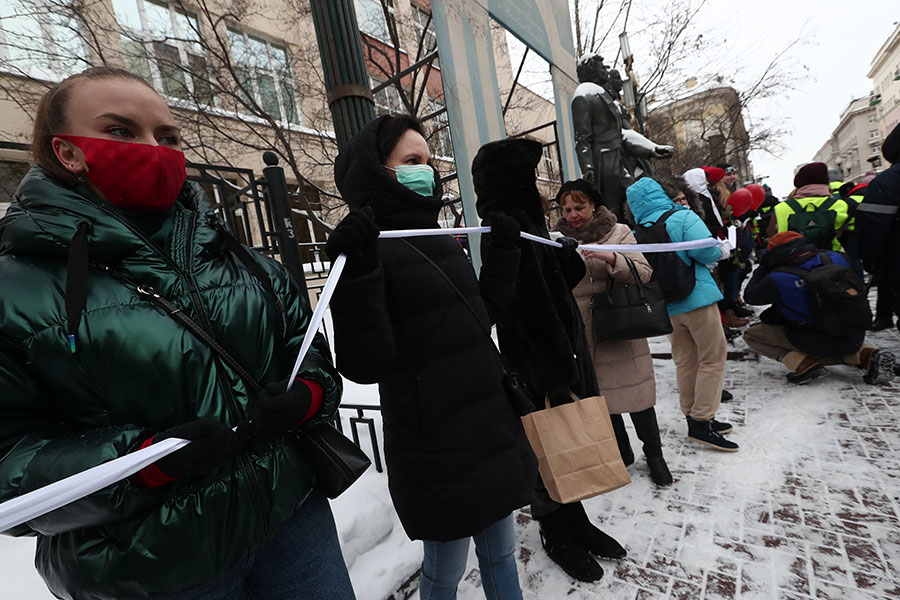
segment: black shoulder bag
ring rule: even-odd
[[[614,279],[610,275],[605,291],[593,295],[591,301],[591,311],[594,340],[598,342],[638,339],[668,334],[673,331],[667,310],[666,301],[660,284],[653,281],[642,283],[631,259],[623,255],[636,283],[618,287],[614,287]]]
[[[322,422],[295,433],[304,456],[313,468],[315,475],[314,487],[330,498],[336,498],[353,484],[371,465],[371,460],[354,442],[345,436],[330,423]],[[259,394],[263,389],[242,365],[206,331],[169,300],[163,297],[151,286],[137,283],[108,267],[100,266],[104,271],[134,288],[138,293],[164,310],[166,314],[182,325],[201,340],[218,355],[221,360],[235,371],[255,394]],[[223,236],[229,248],[266,290],[274,296],[274,289],[268,275],[249,255],[246,249],[225,230],[217,228]],[[275,301],[281,311],[280,301],[275,296]]]
[[[491,339],[490,326],[485,325],[478,314],[452,280],[434,261],[418,248],[401,237],[402,242],[413,250],[434,268],[443,278],[454,291],[471,313],[476,321],[486,333],[494,350],[497,354],[503,369],[503,375],[502,382],[507,395],[519,415],[523,416],[536,410],[534,403],[521,377],[515,372],[509,370],[505,359]]]

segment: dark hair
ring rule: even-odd
[[[63,167],[57,158],[52,147],[52,138],[63,131],[68,123],[67,107],[71,90],[80,80],[91,79],[122,78],[140,82],[152,89],[149,83],[140,76],[122,68],[104,67],[90,68],[66,78],[48,90],[38,103],[34,120],[31,150],[34,162],[45,170],[56,180],[73,187],[79,183],[78,177]]]
[[[408,114],[392,114],[385,118],[378,127],[376,135],[376,144],[379,162],[383,164],[391,153],[402,135],[408,130],[414,130],[425,138],[425,133],[421,122],[416,118]]]
[[[686,182],[683,177],[663,175],[658,174],[653,176],[653,179],[657,181],[670,199],[674,199],[679,193],[683,193],[687,202],[689,207],[701,217],[705,218],[705,212],[698,201],[698,197],[696,193]]]

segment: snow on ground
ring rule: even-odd
[[[686,441],[686,427],[678,406],[674,366],[668,358],[654,360],[658,391],[657,407],[665,454],[677,482],[669,489],[657,490],[652,484],[630,425],[637,462],[629,468],[632,484],[584,503],[594,521],[628,548],[629,556],[620,562],[602,561],[607,576],[598,584],[573,583],[541,550],[537,527],[525,508],[517,513],[517,536],[520,577],[525,599],[624,600],[725,598],[787,600],[830,598],[870,600],[900,597],[900,420],[900,382],[881,387],[863,385],[859,371],[845,366],[828,367],[832,375],[800,388],[786,384],[784,366],[765,358],[728,362],[726,384],[736,400],[721,407],[718,417],[735,425],[731,438],[742,446],[739,453],[721,453]],[[391,506],[386,476],[373,468],[333,505],[344,552],[359,600],[417,597],[415,575],[422,557],[422,543],[408,541]],[[34,540],[0,537],[0,575],[5,583],[0,598],[39,600],[52,598],[33,568]],[[459,592],[460,600],[483,599],[474,552],[470,547],[469,567]],[[377,404],[377,388],[347,383],[344,403]],[[900,354],[900,335],[894,330],[870,335],[869,342]],[[364,423],[359,428],[362,448],[372,451]],[[652,340],[653,352],[668,352],[666,339]],[[343,410],[344,432],[348,432],[354,411]],[[378,414],[367,411],[365,417],[375,416],[378,441],[382,439]],[[740,338],[728,349],[746,350]]]

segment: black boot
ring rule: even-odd
[[[559,509],[538,519],[542,545],[549,557],[571,577],[579,581],[588,582],[597,582],[603,577],[603,569],[590,554],[586,548],[572,536],[563,510],[564,504]]]
[[[569,504],[565,504],[556,512],[563,512],[565,516],[571,535],[591,553],[602,558],[611,559],[621,559],[627,555],[627,551],[614,539],[592,524],[581,502],[575,502]]]
[[[739,446],[733,442],[726,439],[712,428],[712,420],[696,420],[687,415],[688,431],[688,436],[691,440],[706,444],[718,450],[734,452],[739,451]]]
[[[664,460],[661,445],[660,434],[655,409],[651,407],[646,410],[630,414],[638,437],[643,443],[643,450],[650,470],[651,478],[657,487],[667,487],[673,483],[673,478]]]
[[[616,438],[617,443],[623,462],[626,467],[634,463],[635,459],[623,418],[621,414],[611,414],[610,416]]]

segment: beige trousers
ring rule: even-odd
[[[744,340],[750,348],[762,355],[781,362],[794,372],[808,355],[825,365],[845,364],[860,367],[862,350],[872,347],[864,343],[856,353],[842,356],[815,356],[805,354],[792,345],[788,339],[784,327],[759,323],[748,328],[743,335]]]
[[[684,414],[698,420],[708,420],[713,418],[720,404],[727,357],[727,347],[718,307],[714,304],[671,317],[673,332],[669,335],[679,391],[681,408]]]

